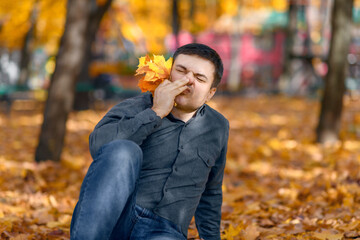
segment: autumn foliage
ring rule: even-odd
[[[136,71],[136,75],[144,75],[139,81],[138,85],[142,92],[149,91],[153,93],[159,84],[163,82],[165,79],[169,79],[170,75],[170,72],[172,64],[172,58],[169,58],[166,62],[164,56],[154,55],[150,58],[149,55],[139,58],[139,63],[138,68]]]
[[[255,98],[227,97],[218,97],[208,103],[227,117],[230,123],[230,136],[223,188],[224,194],[221,229],[222,239],[232,240],[279,239],[308,239],[315,240],[356,239],[360,238],[360,102],[346,98],[341,133],[342,142],[332,146],[322,146],[314,143],[318,109],[319,105],[317,100],[298,99],[283,97],[269,97],[259,96]],[[95,110],[71,113],[67,126],[65,146],[60,163],[48,162],[36,164],[33,159],[42,120],[41,105],[34,102],[15,101],[9,115],[0,112],[0,211],[0,239],[69,239],[69,230],[72,212],[77,201],[82,181],[92,160],[88,148],[88,137],[95,125],[102,117],[110,106]],[[189,239],[199,239],[193,222],[189,231]]]

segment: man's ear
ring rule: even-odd
[[[216,87],[212,87],[210,90],[206,100],[206,102],[210,101],[212,97],[213,97],[216,92],[217,88]]]

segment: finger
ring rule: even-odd
[[[177,80],[180,82],[175,84],[175,83],[170,86],[169,84],[168,88],[170,92],[171,91],[175,96],[179,94],[183,91],[187,89],[188,87],[188,79],[184,81],[182,80]]]
[[[187,83],[191,80],[190,79],[187,75],[185,76],[179,80],[177,81],[183,83],[185,83],[183,82]]]
[[[161,82],[155,90],[155,91],[159,92],[157,91],[162,91],[160,90],[168,87],[166,86],[168,86],[170,82],[167,80],[163,80],[165,81]]]
[[[159,86],[165,86],[169,84],[170,83],[172,83],[168,80],[166,78],[161,84],[160,82]]]
[[[187,86],[186,86],[189,80],[188,78],[183,78],[171,83],[169,80],[165,80],[159,85],[155,91],[159,93],[163,93],[167,92],[172,94],[171,95],[175,96],[177,95],[187,88]],[[183,89],[184,90],[179,90],[179,88]],[[185,89],[183,88],[184,86],[185,88]]]
[[[175,89],[176,88],[187,85],[189,81],[189,78],[184,78],[177,80],[173,82],[172,81],[172,85]]]
[[[161,83],[164,84],[168,84],[172,82],[167,79],[166,79]]]
[[[185,85],[186,86],[182,86],[174,90],[174,92],[173,92],[175,95],[176,96],[183,92],[184,91],[189,87]]]

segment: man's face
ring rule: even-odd
[[[175,81],[182,78],[189,78],[188,88],[182,93],[175,98],[176,108],[183,111],[187,112],[191,112],[196,111],[200,107],[206,102],[210,100],[215,93],[217,88],[211,86],[214,80],[214,74],[215,68],[212,62],[208,60],[199,57],[195,55],[189,55],[179,54],[173,64],[171,71],[171,81]]]

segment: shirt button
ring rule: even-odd
[[[168,192],[168,189],[165,189],[165,192]]]
[[[181,144],[180,149],[184,149],[184,146],[182,145]]]
[[[177,171],[178,170],[176,166],[174,169],[174,171]]]
[[[153,121],[155,119],[153,118],[155,117],[151,116],[149,117],[150,121]]]

